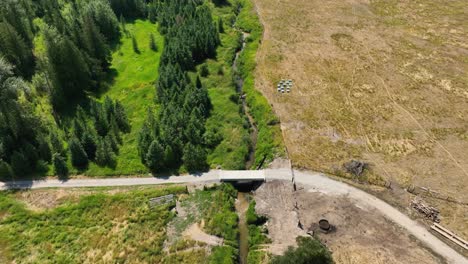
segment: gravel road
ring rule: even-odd
[[[344,195],[356,201],[360,206],[368,208],[372,210],[376,209],[389,219],[402,227],[435,252],[445,258],[449,263],[464,264],[468,264],[468,260],[429,232],[425,227],[410,218],[385,202],[365,192],[344,183],[336,181],[318,173],[299,171],[294,170],[294,176],[296,183],[305,185],[311,191],[319,192],[331,195]],[[72,179],[65,181],[56,180],[24,181],[20,181],[4,183],[0,182],[0,190],[15,189],[61,188],[82,187],[115,186],[148,185],[179,183],[219,182],[219,171],[214,170],[206,173],[193,175],[179,176],[174,176],[159,178],[150,177],[144,178],[121,178],[99,179]],[[291,171],[287,169],[270,169],[265,171],[267,181],[272,180],[291,180]],[[239,174],[249,175],[249,171],[239,171]]]

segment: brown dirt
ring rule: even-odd
[[[264,38],[257,54],[256,86],[268,99],[280,117],[286,145],[294,166],[339,174],[343,163],[352,159],[360,159],[370,163],[372,171],[367,180],[374,183],[395,182],[404,187],[412,184],[430,188],[468,203],[468,77],[468,6],[465,0],[442,1],[432,0],[399,1],[393,0],[301,0],[293,1],[253,0],[265,29]],[[443,203],[441,207],[451,209],[442,211],[445,226],[468,238],[467,207]],[[294,86],[290,94],[277,94],[276,83],[282,78],[294,79]]]
[[[281,254],[287,246],[294,245],[296,236],[306,234],[296,226],[298,218],[306,229],[322,218],[328,219],[336,228],[335,232],[328,234],[318,234],[319,238],[331,250],[336,263],[424,263],[441,263],[440,259],[421,246],[401,229],[387,220],[377,212],[363,208],[357,207],[353,201],[344,196],[327,195],[315,192],[310,192],[300,186],[294,199],[292,192],[291,184],[280,181],[273,181],[263,185],[255,193],[255,198],[257,202],[257,212],[269,216],[268,228],[272,243],[269,251],[275,254]],[[296,202],[298,209],[296,214],[293,207]]]
[[[203,243],[210,246],[216,246],[223,245],[223,239],[212,235],[210,235],[203,231],[199,224],[195,223],[188,228],[183,232],[183,236],[185,236],[192,240]],[[201,225],[203,226],[203,221]]]

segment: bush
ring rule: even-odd
[[[200,69],[200,75],[203,77],[207,77],[209,75],[209,71],[207,65],[205,64],[203,64]]]
[[[277,256],[272,259],[272,264],[329,264],[333,263],[331,255],[327,248],[323,245],[317,240],[309,237],[299,237],[296,239],[299,246],[295,249],[290,246],[283,256]]]

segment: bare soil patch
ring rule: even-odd
[[[288,1],[254,0],[258,12],[265,29],[262,44],[257,54],[256,85],[268,99],[280,118],[286,144],[294,166],[344,175],[342,165],[352,159],[362,160],[370,164],[371,172],[366,174],[362,180],[378,184],[393,182],[404,187],[412,185],[427,187],[468,203],[468,40],[468,6],[465,0],[442,1],[434,0],[401,1],[389,0],[333,0],[329,1],[307,0]],[[444,225],[466,238],[468,237],[467,207],[440,202]],[[276,83],[283,78],[293,79],[294,86],[290,94],[281,94],[276,91]]]
[[[405,233],[402,229],[387,220],[378,212],[356,206],[355,202],[345,196],[328,195],[316,192],[311,192],[300,186],[294,197],[290,183],[279,181],[273,181],[263,185],[255,193],[255,198],[257,202],[257,211],[269,217],[268,228],[272,243],[269,251],[275,254],[280,254],[289,246],[295,244],[295,237],[299,235],[306,235],[304,231],[298,228],[298,219],[306,230],[313,224],[324,218],[337,228],[334,232],[327,234],[318,234],[319,238],[332,252],[334,260],[339,263],[443,263],[439,258],[418,244],[418,242]]]

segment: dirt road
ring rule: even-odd
[[[340,195],[348,197],[352,199],[361,206],[380,211],[385,217],[401,226],[435,252],[445,258],[451,263],[468,263],[468,260],[433,235],[425,228],[385,202],[365,192],[344,183],[336,181],[318,173],[299,171],[294,170],[295,182],[305,185],[312,192],[318,192],[330,195]],[[211,171],[203,174],[182,176],[173,176],[165,178],[127,178],[105,179],[73,179],[66,181],[53,180],[35,181],[21,181],[5,183],[0,183],[0,190],[4,190],[16,188],[25,189],[53,188],[57,187],[61,188],[80,187],[116,186],[149,185],[179,183],[219,182],[219,171]],[[291,180],[291,171],[286,169],[270,169],[265,171],[267,180]],[[249,171],[239,171],[249,176]]]
[[[336,195],[345,196],[353,200],[357,203],[357,206],[365,207],[371,209],[376,209],[387,218],[393,222],[403,227],[411,234],[435,252],[445,258],[450,263],[468,263],[468,260],[429,232],[427,229],[398,210],[385,202],[365,192],[346,184],[331,179],[319,174],[312,174],[307,172],[295,171],[295,181],[308,187],[310,191],[324,193],[330,195]]]

